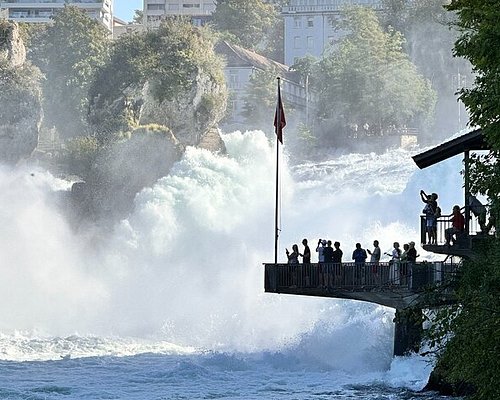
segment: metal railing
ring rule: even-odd
[[[414,291],[420,291],[429,286],[448,282],[455,276],[459,264],[440,262],[421,262],[417,263],[405,262],[398,262],[394,263],[369,263],[361,264],[357,263],[285,264],[265,264],[265,291],[276,292],[293,289],[321,289],[330,290],[341,289],[355,291],[369,291],[379,288],[404,288]]]
[[[428,229],[426,225],[427,219],[426,215],[420,215],[421,240],[421,244],[427,244],[446,245],[446,230],[452,227],[452,223],[450,220],[454,214],[450,214],[448,215],[443,215],[436,220],[435,231],[436,243],[429,243]],[[468,224],[468,230],[454,235],[453,239],[456,243],[458,247],[466,249],[470,248],[470,242],[469,237],[474,236],[481,233],[485,234],[488,232],[483,232],[481,225],[477,216],[470,212],[470,218]],[[484,216],[483,224],[487,222],[488,206],[484,206],[487,212]],[[462,215],[466,216],[466,208],[462,206],[461,211]]]

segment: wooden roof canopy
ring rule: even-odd
[[[476,150],[488,150],[489,147],[485,140],[481,129],[477,129],[468,133],[444,143],[422,153],[416,155],[412,157],[417,166],[421,169],[428,167],[464,152]]]

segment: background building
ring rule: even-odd
[[[12,0],[4,1],[0,0],[0,10],[8,10],[8,19],[14,21],[32,23],[48,23],[54,15],[66,5],[73,5],[86,11],[91,17],[100,21],[108,29],[112,32],[113,22],[113,0],[104,0],[100,1],[96,0]]]
[[[238,129],[246,127],[246,121],[243,112],[249,84],[251,76],[258,70],[265,71],[277,71],[282,78],[282,90],[284,101],[293,108],[300,110],[305,110],[306,104],[306,93],[305,88],[301,83],[298,74],[290,70],[288,66],[282,64],[239,46],[223,41],[217,44],[216,51],[218,54],[222,55],[226,62],[225,73],[226,83],[229,93],[227,126]]]
[[[194,25],[203,25],[206,21],[210,19],[211,14],[215,11],[216,6],[214,0],[144,0],[144,24],[147,26],[155,26],[159,24],[162,19],[168,16],[183,16],[190,17]]]
[[[116,17],[113,17],[113,39],[116,39],[123,35],[137,32],[141,32],[145,29],[143,24],[128,23]]]
[[[316,57],[321,57],[324,51],[341,35],[340,31],[336,30],[336,19],[340,14],[343,7],[350,5],[359,5],[372,7],[376,9],[381,9],[382,5],[380,0],[290,0],[289,5],[282,8],[282,15],[284,19],[284,61],[286,65],[293,65],[297,59],[309,55]]]

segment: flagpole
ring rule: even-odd
[[[278,254],[278,242],[279,236],[278,219],[279,197],[279,144],[280,142],[278,134],[276,136],[276,177],[275,208],[275,251],[274,264],[277,264]],[[278,86],[278,104],[276,110],[276,118],[277,124],[281,123],[280,90],[280,77],[277,78]],[[280,125],[276,125],[276,129],[280,129],[277,127]]]

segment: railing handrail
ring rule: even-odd
[[[426,261],[418,262],[398,261],[400,262],[359,263],[351,262],[341,263],[279,264],[265,264],[266,278],[266,291],[279,291],[285,288],[292,289],[314,289],[364,291],[388,288],[403,288],[415,291],[420,291],[430,283],[434,285],[447,280],[449,274],[454,275],[458,268],[459,264],[440,261],[435,263]]]

